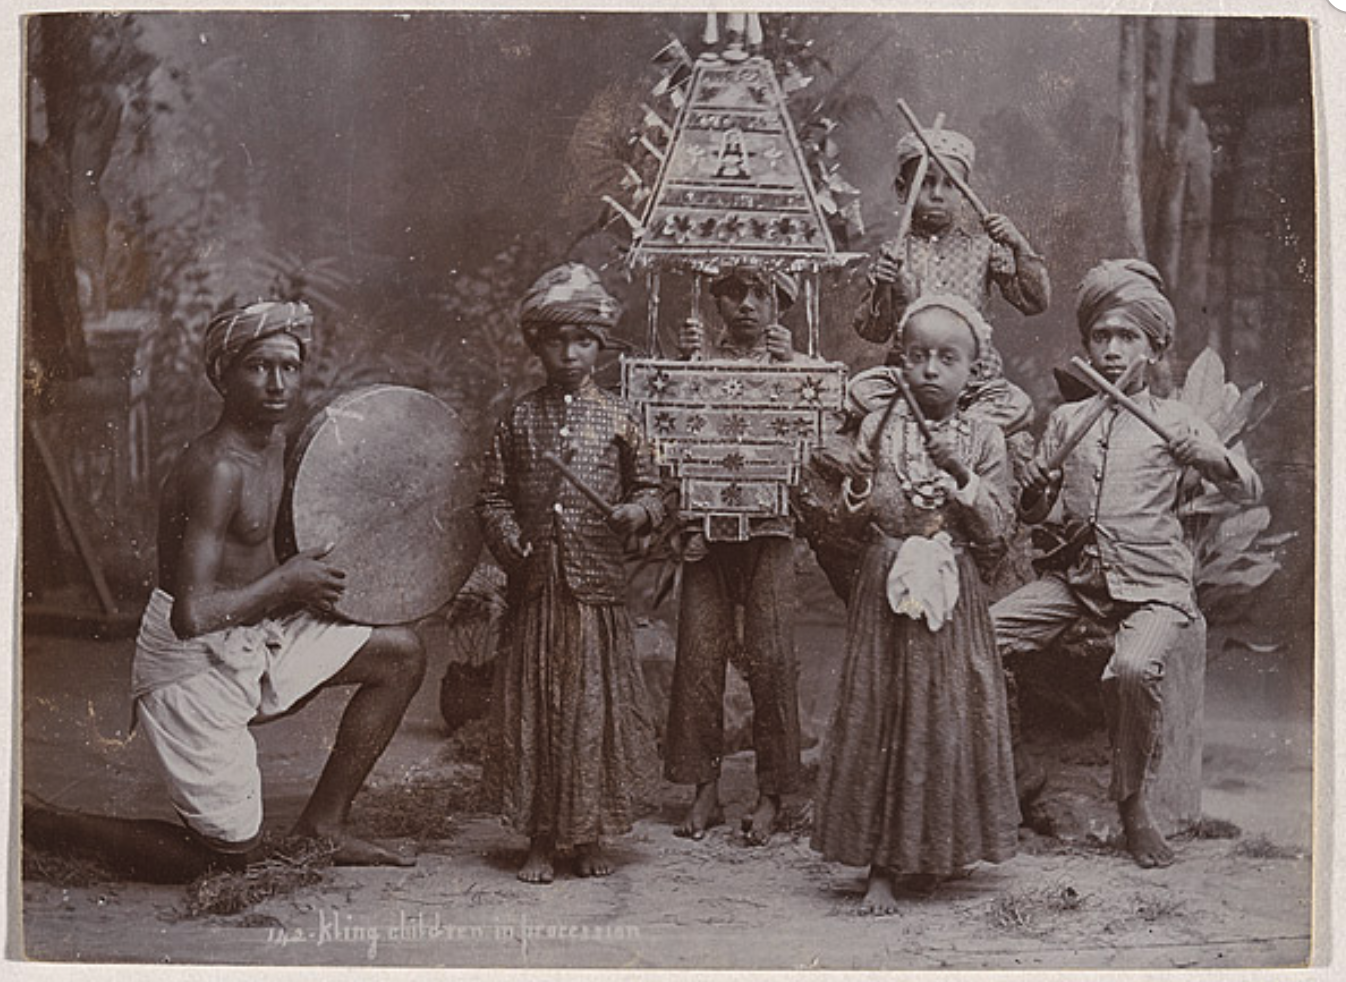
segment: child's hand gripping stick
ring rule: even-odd
[[[544,451],[541,456],[543,460],[552,466],[587,499],[599,509],[610,528],[620,535],[627,535],[627,530],[621,527],[622,523],[619,518],[617,508],[612,505],[583,480],[584,479],[551,451]],[[634,539],[634,535],[628,535],[628,539]]]

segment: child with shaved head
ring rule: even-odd
[[[1015,792],[1004,681],[974,551],[998,549],[1010,518],[1004,436],[995,424],[963,414],[957,407],[990,334],[978,310],[957,295],[931,295],[912,302],[901,321],[902,374],[922,419],[891,389],[887,404],[865,417],[848,471],[867,492],[853,494],[850,505],[869,519],[867,540],[849,606],[844,665],[817,785],[813,845],[828,860],[870,868],[864,912],[893,913],[900,890],[926,892],[961,868],[980,861],[1000,862],[1014,855],[1019,815]]]

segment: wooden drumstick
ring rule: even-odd
[[[901,394],[908,406],[924,441],[928,444],[932,438],[932,432],[928,422],[914,396],[899,366],[894,375]]]
[[[896,234],[891,241],[892,247],[886,242],[880,249],[881,254],[898,263],[904,262],[906,251],[906,239],[910,231],[913,218],[915,205],[928,170],[930,159],[927,153],[920,158],[901,210],[898,214],[898,224]],[[892,284],[885,284],[886,288],[879,292],[879,303],[886,310],[890,308],[892,301]],[[932,129],[938,130],[943,127],[945,114],[941,112],[936,117]],[[880,315],[887,316],[886,312]]]
[[[917,163],[917,169],[898,217],[898,225],[895,240],[902,242],[907,236],[911,227],[915,205],[929,167],[930,158],[927,153]],[[936,117],[930,130],[937,131],[943,128],[945,115],[942,111]]]
[[[541,455],[542,459],[557,469],[560,474],[601,511],[606,521],[610,520],[615,513],[615,508],[590,486],[572,469],[551,451],[544,451]]]
[[[940,167],[949,179],[964,196],[983,220],[990,214],[989,210],[967,183],[956,172],[948,161],[934,148],[913,112],[903,99],[897,99],[899,109],[906,118],[913,131],[925,146],[930,156]]]
[[[1069,454],[1084,437],[1093,425],[1114,401],[1108,394],[1104,393],[1102,399],[1083,414],[1076,427],[1065,439],[1044,465],[1049,472],[1060,468]],[[1122,391],[1135,379],[1145,362],[1143,357],[1132,362],[1118,379],[1116,387]]]
[[[1070,361],[1085,374],[1086,378],[1096,390],[1109,396],[1119,405],[1123,407],[1153,431],[1166,443],[1172,444],[1174,437],[1159,422],[1156,418],[1098,372],[1090,364],[1075,355]]]
[[[1113,402],[1109,395],[1103,394],[1101,399],[1081,416],[1075,427],[1065,438],[1060,445],[1044,463],[1044,470],[1049,474],[1062,466],[1069,455]],[[1020,497],[1019,512],[1024,521],[1029,524],[1036,524],[1044,519],[1049,512],[1055,499],[1055,495],[1033,494],[1026,487]],[[1129,365],[1118,380],[1117,387],[1123,390],[1136,378],[1145,362],[1145,358],[1138,358]]]

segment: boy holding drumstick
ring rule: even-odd
[[[1261,482],[1246,460],[1227,451],[1208,425],[1183,402],[1155,397],[1147,388],[1144,368],[1158,360],[1173,338],[1174,313],[1154,268],[1140,260],[1104,261],[1088,273],[1081,285],[1076,318],[1091,367],[1112,389],[1126,374],[1125,407],[1114,403],[1096,414],[1098,397],[1061,406],[1050,417],[1035,459],[1026,466],[1024,500],[1036,505],[1025,519],[1040,520],[1048,506],[1059,497],[1071,536],[1066,569],[1028,584],[991,607],[1001,655],[1040,650],[1082,616],[1094,616],[1115,631],[1115,651],[1103,674],[1103,699],[1112,752],[1111,798],[1117,801],[1129,851],[1140,867],[1168,866],[1174,854],[1154,824],[1146,798],[1146,780],[1162,751],[1162,687],[1167,653],[1188,640],[1204,647],[1205,623],[1195,601],[1193,561],[1178,519],[1179,492],[1189,468],[1234,500],[1256,500]],[[1076,444],[1057,470],[1044,466],[1067,441]],[[1128,370],[1137,359],[1144,363],[1141,371]]]

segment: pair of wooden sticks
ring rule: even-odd
[[[1045,470],[1049,473],[1059,469],[1073,450],[1112,403],[1121,406],[1150,428],[1166,443],[1173,443],[1173,437],[1154,416],[1123,391],[1138,375],[1146,361],[1143,357],[1131,362],[1115,384],[1109,381],[1084,360],[1076,356],[1071,359],[1073,365],[1083,373],[1085,379],[1103,398],[1083,414],[1074,428],[1044,463]],[[1030,494],[1026,488],[1020,499],[1020,515],[1026,523],[1033,524],[1042,521],[1050,510],[1054,500],[1050,495]]]

